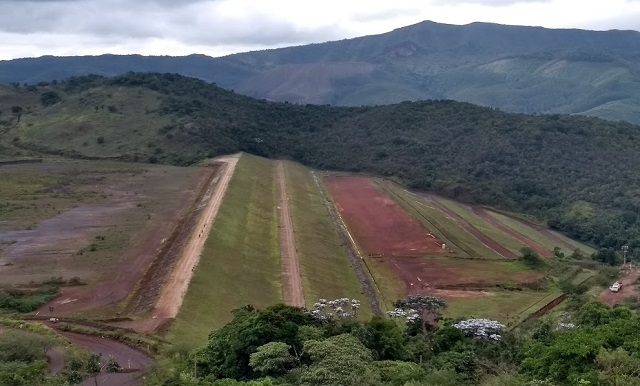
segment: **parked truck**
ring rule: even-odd
[[[616,281],[610,288],[611,291],[615,293],[619,292],[619,291],[622,287],[622,282],[618,281]]]

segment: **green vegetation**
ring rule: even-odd
[[[444,315],[451,318],[461,318],[465,317],[478,318],[486,318],[499,321],[508,325],[512,325],[532,313],[536,311],[561,293],[557,291],[521,291],[494,290],[477,293],[469,292],[468,297],[454,298],[448,301],[449,305]]]
[[[511,217],[507,215],[488,210],[487,213],[488,213],[504,225],[521,234],[533,241],[543,246],[549,250],[554,250],[557,246],[565,254],[572,254],[576,248],[586,255],[594,253],[594,249],[586,245],[574,241],[570,243],[569,239],[560,235],[552,235],[553,237],[543,234],[533,227],[524,222]]]
[[[3,319],[0,324],[4,326],[13,325],[10,329],[4,330],[0,329],[0,386],[33,386],[37,385],[58,386],[77,384],[89,375],[84,367],[87,357],[84,353],[68,345],[68,343],[41,325],[21,321],[13,323],[7,323]],[[65,357],[59,359],[60,362],[64,361],[65,365],[58,374],[50,374],[47,364],[47,354],[55,347],[59,348],[55,354]]]
[[[169,335],[171,341],[189,347],[194,347],[204,342],[211,328],[221,327],[233,317],[231,311],[241,307],[249,302],[257,307],[264,307],[281,301],[282,297],[276,190],[274,177],[275,169],[272,161],[244,154],[239,161],[205,245],[201,258],[192,278],[181,308]]]
[[[50,285],[31,290],[22,290],[10,288],[0,288],[0,310],[11,311],[25,313],[34,311],[44,304],[56,297],[59,293],[59,288],[56,286]]]
[[[360,313],[365,319],[370,317],[371,311],[363,294],[361,286],[349,262],[337,233],[333,226],[324,203],[319,187],[308,169],[296,163],[286,162],[285,169],[291,214],[295,233],[295,238],[303,282],[306,303],[310,306],[321,298],[332,299],[346,297],[360,299],[362,306]]]
[[[437,200],[443,205],[454,212],[481,232],[511,251],[511,252],[516,253],[524,246],[520,241],[515,239],[510,235],[492,225],[478,215],[474,213],[472,209],[466,205],[455,201],[439,198],[434,198]]]
[[[38,101],[40,93],[10,89],[0,94],[0,102],[21,101],[25,106],[19,124],[17,115],[2,115],[3,148],[6,155],[52,153],[78,157],[116,157],[120,159],[181,164],[190,164],[206,157],[243,151],[262,156],[293,159],[319,169],[344,170],[390,176],[413,188],[433,191],[458,200],[491,205],[500,209],[527,213],[572,236],[595,246],[618,249],[623,244],[630,244],[632,256],[640,243],[640,201],[629,188],[640,184],[639,126],[574,116],[526,116],[449,101],[404,102],[397,105],[353,108],[282,104],[250,99],[194,79],[168,74],[129,74],[109,79],[93,76],[77,78],[37,88],[41,92],[51,90],[59,93],[61,101],[44,109]],[[100,107],[111,99],[117,100],[115,114]],[[87,128],[69,121],[79,119],[91,127]],[[102,136],[105,142],[99,145],[95,139]],[[509,247],[516,252],[520,245]]]
[[[474,320],[441,318],[438,308],[426,307],[418,318],[393,320],[374,318],[368,321],[337,319],[322,322],[301,310],[277,304],[262,311],[248,306],[236,311],[231,322],[210,334],[207,343],[194,351],[173,356],[166,366],[159,367],[150,377],[148,385],[203,386],[279,385],[384,385],[411,386],[415,385],[444,386],[580,386],[584,385],[633,386],[639,383],[638,368],[640,318],[625,307],[612,309],[600,303],[580,303],[565,309],[563,316],[531,321],[510,329],[495,323]],[[422,297],[426,301],[437,301],[441,305],[441,299]],[[406,304],[411,297],[395,303]],[[433,325],[433,319],[441,321]]]

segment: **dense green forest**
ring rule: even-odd
[[[640,318],[624,307],[611,309],[600,303],[585,303],[572,301],[574,308],[568,308],[562,319],[553,319],[510,330],[493,321],[481,320],[442,320],[438,326],[425,324],[420,317],[409,321],[377,318],[364,322],[342,317],[322,322],[302,310],[278,304],[262,311],[249,306],[235,311],[233,321],[221,329],[211,333],[205,346],[191,353],[174,349],[171,361],[158,367],[148,384],[162,386],[230,386],[313,385],[336,386],[344,385],[447,386],[479,385],[484,386],[632,386],[640,384],[640,336],[637,332],[640,327]],[[425,307],[425,312],[438,312]]]
[[[479,203],[530,214],[579,239],[609,250],[608,254],[627,243],[636,257],[640,250],[640,201],[637,196],[640,182],[640,126],[585,117],[554,115],[533,116],[505,113],[498,110],[445,100],[417,101],[377,107],[337,107],[268,102],[244,97],[199,80],[178,75],[131,73],[113,78],[94,76],[78,77],[54,84],[42,83],[37,86],[0,88],[0,150],[9,156],[46,153],[77,157],[105,157],[129,160],[187,165],[208,157],[241,151],[274,158],[290,158],[316,168],[371,173],[397,179],[412,188],[432,191],[467,202]]]

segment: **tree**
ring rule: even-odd
[[[108,358],[107,364],[106,364],[105,368],[108,373],[117,373],[122,371],[122,367],[120,365],[114,357],[110,355]]]
[[[611,351],[602,348],[599,353],[596,359],[597,366],[599,370],[598,378],[602,386],[635,386],[640,385],[640,358],[629,355],[629,352],[622,348]]]
[[[295,366],[296,360],[289,352],[290,346],[282,342],[271,342],[257,348],[256,352],[250,355],[249,365],[256,371],[267,376],[278,376],[286,374],[291,369]]]
[[[541,269],[547,266],[547,263],[532,249],[524,246],[521,250],[521,256],[519,260],[530,269]]]
[[[357,338],[370,350],[375,360],[404,360],[407,356],[403,334],[398,324],[391,320],[386,320],[375,316],[371,321],[363,323],[362,327],[357,328],[353,331],[353,335]]]
[[[97,378],[101,371],[100,359],[100,355],[92,354],[87,361],[86,366],[86,370],[90,377],[93,377],[96,386],[98,385],[98,381]]]
[[[370,352],[356,338],[349,334],[343,334],[320,341],[309,341],[304,343],[304,350],[311,360],[311,364],[303,372],[300,378],[300,385],[315,385],[331,386],[354,385],[363,385],[378,384],[380,379],[379,371],[375,366]]]
[[[26,331],[12,331],[7,333],[0,335],[0,361],[17,361],[30,362],[40,359],[44,359],[48,351],[58,343],[54,338],[47,336]]]
[[[16,116],[17,116],[17,120],[16,124],[20,122],[21,114],[22,116],[23,108],[20,106],[12,106],[11,109],[12,114]]]
[[[43,107],[47,107],[55,104],[61,101],[61,99],[57,92],[53,91],[47,91],[43,93],[42,93],[40,97],[40,101]]]
[[[249,363],[251,354],[256,352],[257,348],[271,342],[281,342],[299,351],[302,346],[298,332],[300,327],[306,325],[311,326],[319,324],[312,316],[299,308],[279,304],[263,310],[257,310],[250,305],[233,311],[233,320],[222,328],[211,333],[207,344],[199,353],[198,374],[210,375],[216,378],[222,378],[245,379],[256,378],[259,374],[253,371]]]
[[[412,321],[415,317],[417,315],[425,328],[427,324],[431,325],[435,325],[440,318],[442,310],[448,306],[443,299],[437,297],[424,295],[409,295],[407,298],[395,301],[394,305],[398,309],[388,312],[388,314],[393,317],[408,317],[408,321]]]
[[[463,320],[452,325],[455,328],[462,332],[466,336],[479,340],[492,341],[498,341],[502,339],[502,335],[501,334],[505,327],[504,325],[496,321],[485,319],[470,319],[466,320]]]

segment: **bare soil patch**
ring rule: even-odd
[[[183,169],[177,168],[165,169],[159,168],[139,177],[130,179],[124,182],[118,181],[100,188],[114,193],[113,200],[129,209],[115,215],[114,223],[107,227],[116,235],[118,231],[123,245],[115,246],[113,250],[122,252],[115,256],[105,256],[104,261],[94,261],[91,279],[88,286],[63,288],[60,297],[40,308],[40,312],[47,311],[49,306],[53,306],[57,315],[67,316],[91,310],[98,310],[107,307],[115,307],[117,303],[128,296],[156,256],[163,245],[163,241],[169,237],[176,225],[189,209],[195,197],[211,174],[211,168],[197,168]],[[89,268],[94,255],[88,252],[81,256],[74,256],[74,261],[79,260],[86,261]],[[93,229],[93,234],[105,231],[105,220],[101,219],[101,229]],[[108,311],[110,316],[117,316],[114,311]],[[177,196],[176,187],[181,188]]]
[[[623,285],[619,292],[615,293],[608,288],[604,289],[599,295],[599,299],[610,306],[613,306],[620,303],[626,299],[640,296],[640,289],[637,282],[640,278],[640,269],[635,269],[619,280]]]
[[[113,214],[126,209],[128,205],[122,204],[118,206],[108,206],[90,205],[74,208],[41,223],[35,229],[0,232],[0,242],[8,243],[0,257],[0,266],[20,265],[21,260],[32,262],[39,259],[48,260],[54,260],[74,255],[91,240],[91,236],[98,230],[104,227],[116,223]]]
[[[276,176],[278,191],[279,202],[278,206],[279,210],[279,234],[281,254],[281,267],[283,282],[284,300],[286,304],[297,307],[305,307],[305,302],[299,263],[299,257],[297,253],[293,226],[291,218],[284,165],[281,160],[276,167]]]
[[[446,253],[438,239],[423,228],[421,224],[413,219],[390,198],[386,196],[376,189],[367,178],[338,176],[327,176],[324,180],[332,195],[340,213],[350,229],[358,244],[366,254],[386,256],[420,256]]]
[[[487,213],[485,209],[480,207],[472,207],[474,213],[481,217],[484,220],[491,224],[498,229],[508,234],[524,244],[524,246],[531,248],[541,256],[547,258],[553,257],[553,253],[549,250],[543,246],[530,239],[516,231],[506,226],[501,223],[488,213]]]
[[[507,283],[525,286],[538,282],[544,277],[544,273],[533,273],[524,271],[520,272],[500,269],[494,263],[475,260],[455,259],[453,264],[426,257],[408,257],[401,256],[384,258],[385,263],[390,265],[398,274],[404,283],[406,294],[427,294],[436,289],[453,290],[480,290],[484,288],[491,288],[501,283]]]

